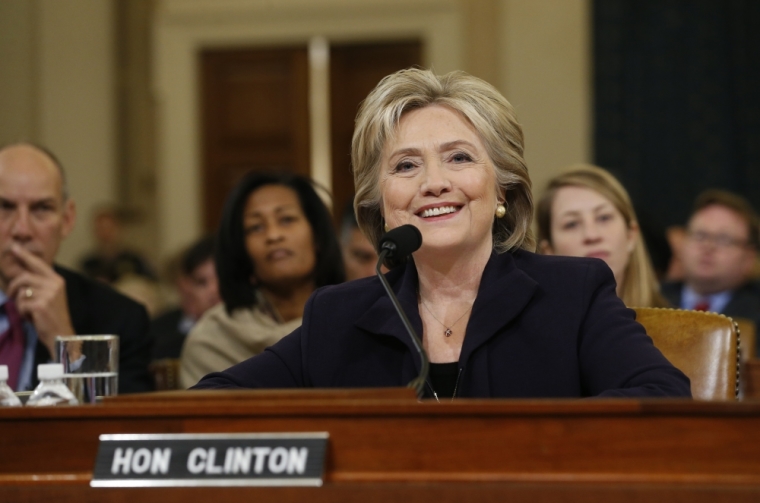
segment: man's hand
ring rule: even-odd
[[[40,340],[48,349],[52,356],[55,351],[55,337],[59,335],[71,335],[75,334],[70,318],[66,294],[65,281],[43,260],[15,243],[10,249],[25,270],[10,282],[7,295],[16,301],[20,314],[32,322]]]

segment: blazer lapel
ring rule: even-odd
[[[372,334],[394,337],[404,343],[410,351],[410,365],[405,365],[402,378],[406,381],[413,379],[421,368],[421,363],[414,345],[394,307],[381,285],[377,285],[383,292],[370,308],[356,321],[355,326]],[[403,266],[403,271],[394,270],[386,276],[406,315],[418,336],[422,338],[422,324],[417,305],[417,272],[412,260]]]
[[[528,304],[538,288],[538,284],[529,276],[517,267],[512,253],[507,252],[502,254],[493,254],[484,271],[478,293],[467,328],[466,335],[460,356],[460,362],[467,362],[473,352],[485,343],[501,329],[517,317]]]
[[[467,332],[460,357],[460,361],[466,364],[474,351],[484,344],[501,329],[517,317],[528,304],[539,286],[533,279],[517,267],[512,253],[508,252],[498,255],[494,253],[485,268],[477,296],[467,328]],[[413,344],[390,300],[384,292],[354,325],[369,333],[397,338],[409,348],[410,360],[404,366],[402,378],[404,382],[413,379],[420,370],[421,364]],[[416,268],[411,260],[395,276],[395,270],[388,274],[388,279],[416,333],[421,336],[422,326],[417,303],[417,287],[418,281]],[[489,372],[482,360],[478,372]]]

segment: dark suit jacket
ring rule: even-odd
[[[148,336],[149,319],[145,308],[140,304],[117,292],[105,284],[92,280],[65,268],[55,266],[55,271],[64,278],[70,316],[76,334],[114,334],[119,336],[119,394],[149,391],[153,390],[153,381],[147,369],[150,358],[151,341]],[[38,342],[35,358],[35,369],[34,373],[36,386],[36,366],[41,363],[47,363],[52,358],[47,349],[42,343]]]
[[[613,274],[602,260],[542,256],[523,251],[492,256],[484,271],[460,355],[457,397],[549,397],[620,396],[690,396],[689,379],[664,358],[634,318],[634,312],[626,308],[616,295]],[[306,304],[303,325],[264,352],[227,370],[206,376],[195,388],[250,387],[367,387],[404,386],[419,373],[420,361],[405,330],[377,278],[368,278],[317,290]],[[416,269],[412,261],[388,273],[389,280],[417,333],[423,329],[418,309]]]
[[[179,308],[175,308],[160,315],[150,322],[149,335],[152,342],[152,359],[155,360],[168,358],[172,359],[176,359],[180,357],[182,348],[187,335],[179,330],[179,325],[183,317],[183,311]]]
[[[748,282],[735,291],[730,300],[721,313],[731,317],[744,318],[751,320],[755,323],[756,328],[760,329],[760,289],[756,283]],[[661,287],[661,294],[675,307],[680,307],[682,298],[683,282],[664,283]],[[758,356],[760,356],[760,345],[757,345]]]

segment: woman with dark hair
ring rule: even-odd
[[[246,175],[231,193],[226,202],[216,240],[215,261],[223,303],[208,311],[189,334],[182,353],[180,379],[183,386],[191,386],[207,373],[222,370],[260,352],[300,326],[305,303],[315,288],[344,281],[344,272],[339,244],[332,225],[330,215],[309,179],[289,173],[253,172]]]

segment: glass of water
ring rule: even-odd
[[[55,359],[56,363],[62,363],[64,367],[64,381],[81,404],[94,403],[104,396],[115,396],[118,392],[119,337],[115,335],[75,335],[73,336],[58,336],[55,341],[56,351]]]

